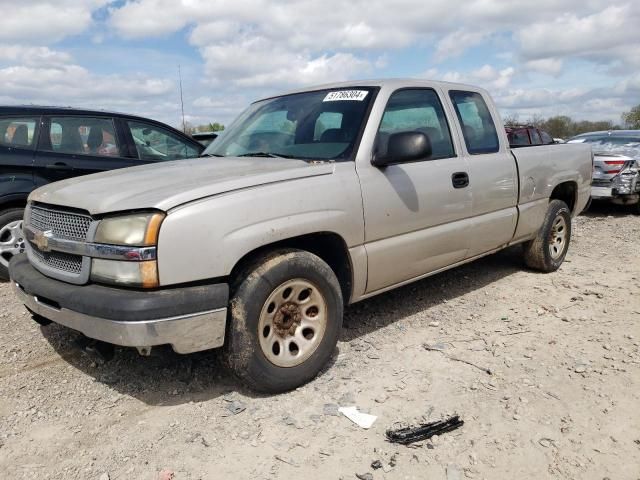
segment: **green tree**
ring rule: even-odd
[[[225,127],[223,124],[216,122],[212,123],[209,123],[208,128],[208,130],[214,132],[222,131],[226,128]]]
[[[635,129],[640,129],[640,104],[635,106],[629,111],[622,114],[622,119],[625,124],[628,128]]]

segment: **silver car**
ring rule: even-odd
[[[586,133],[572,138],[567,143],[590,143],[594,154],[594,167],[591,196],[595,200],[606,200],[616,204],[627,205],[633,205],[636,212],[640,214],[640,130],[621,130]]]

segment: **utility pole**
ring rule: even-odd
[[[186,126],[184,110],[183,93],[182,85],[181,68],[180,63],[178,66],[179,79],[180,99],[181,105],[182,119],[183,133],[187,134],[186,130]]]

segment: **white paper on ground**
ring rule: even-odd
[[[348,407],[341,407],[337,410],[344,415],[353,422],[362,428],[369,429],[377,419],[377,416],[359,412],[356,406],[352,406]]]

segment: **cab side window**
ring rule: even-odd
[[[167,161],[188,158],[199,157],[200,151],[194,146],[185,142],[177,136],[166,130],[160,127],[153,125],[135,121],[129,121],[128,124],[139,158],[146,161]]]
[[[64,116],[66,117],[50,117],[50,123],[49,134],[41,142],[41,149],[61,153],[111,157],[119,157],[121,149],[116,137],[113,121],[109,119],[101,118]]]
[[[449,94],[454,106],[457,116],[462,128],[467,150],[471,154],[480,154],[493,153],[499,151],[499,142],[497,132],[492,117],[484,100],[480,94],[476,92],[460,91],[450,91]]]
[[[34,118],[8,117],[0,118],[0,145],[8,147],[32,149],[34,145],[36,126],[39,120]]]
[[[435,91],[430,89],[403,89],[393,93],[388,102],[377,134],[377,151],[381,156],[385,154],[390,135],[399,132],[419,132],[425,134],[431,142],[432,154],[427,160],[454,157],[455,153],[447,120],[441,103]]]

